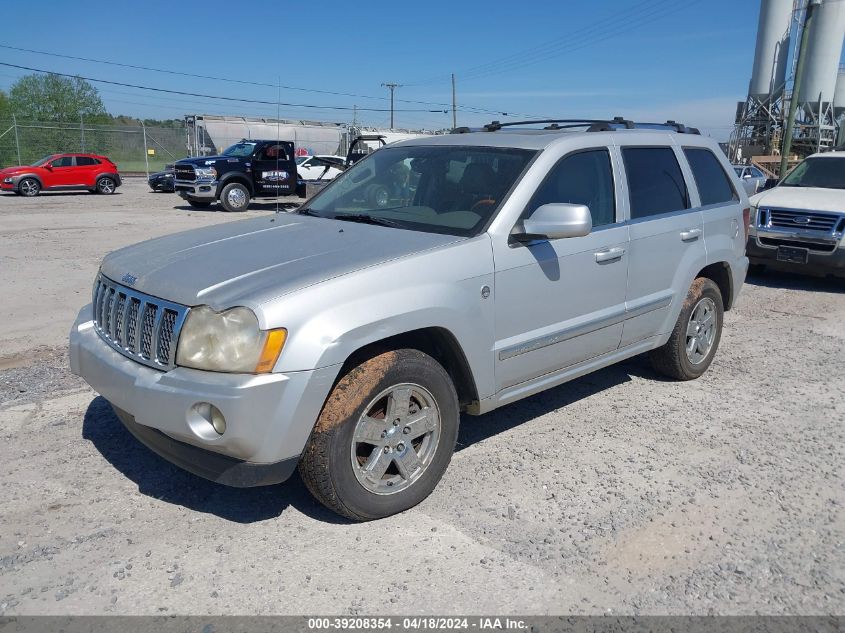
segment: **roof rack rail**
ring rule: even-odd
[[[453,129],[451,133],[467,133],[476,131],[495,132],[507,127],[530,125],[546,124],[543,130],[562,130],[581,127],[587,127],[587,132],[613,131],[624,129],[670,128],[678,133],[693,134],[701,134],[697,128],[688,127],[673,120],[669,120],[664,123],[655,123],[635,122],[619,116],[610,119],[542,119],[502,122],[496,120],[479,128],[460,127]]]

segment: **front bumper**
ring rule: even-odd
[[[218,181],[197,181],[175,180],[174,188],[177,194],[186,199],[189,198],[214,201],[217,197]]]
[[[845,242],[841,241],[830,251],[814,250],[811,244],[796,243],[808,248],[807,263],[799,263],[779,261],[777,257],[778,248],[775,243],[767,244],[761,243],[758,235],[750,235],[747,241],[746,253],[751,264],[762,265],[772,269],[793,272],[813,274],[845,276]],[[789,245],[795,244],[791,240]]]
[[[180,367],[164,372],[140,364],[122,355],[105,343],[95,331],[89,305],[81,311],[70,333],[70,363],[72,372],[82,377],[115,407],[127,428],[142,442],[166,459],[192,472],[227,485],[264,485],[281,481],[291,474],[309,436],[339,369],[337,365],[309,371],[257,375],[216,373]],[[222,436],[210,432],[205,421],[193,409],[195,403],[211,403],[224,414],[227,429]]]

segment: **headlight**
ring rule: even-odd
[[[13,182],[13,178],[9,177],[8,177],[4,179],[3,182],[8,184]]]
[[[212,371],[246,373],[265,373],[271,371],[284,345],[286,338],[286,330],[282,328],[271,330],[260,330],[257,317],[246,307],[237,307],[219,313],[207,306],[199,306],[190,310],[179,337],[176,359],[176,365]]]
[[[195,167],[195,174],[197,178],[206,178],[215,179],[217,175],[216,169],[213,167]]]

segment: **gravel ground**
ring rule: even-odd
[[[728,314],[720,350],[710,371],[697,381],[678,383],[660,379],[639,357],[484,416],[463,418],[458,450],[442,482],[429,499],[408,513],[367,524],[348,524],[315,504],[297,477],[280,486],[246,490],[224,488],[177,470],[139,445],[120,425],[105,402],[66,369],[64,342],[75,312],[86,300],[99,257],[112,248],[173,230],[233,219],[229,214],[175,210],[173,196],[145,194],[142,183],[128,183],[118,196],[45,196],[34,201],[0,196],[0,290],[7,299],[0,311],[0,476],[5,496],[0,521],[0,614],[400,614],[404,613],[845,614],[845,529],[843,473],[843,420],[845,416],[845,283],[771,274],[748,279],[738,307]]]

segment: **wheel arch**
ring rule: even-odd
[[[734,285],[731,267],[727,262],[721,261],[709,265],[705,267],[697,273],[696,278],[703,277],[712,280],[719,288],[722,298],[725,312],[729,310],[733,307],[734,289]]]
[[[244,174],[240,172],[230,172],[223,175],[219,180],[215,197],[218,199],[226,185],[236,183],[241,184],[246,187],[250,197],[254,197],[254,186],[250,179]]]
[[[19,191],[20,184],[23,180],[28,179],[32,179],[37,181],[41,190],[46,189],[42,178],[38,174],[34,173],[25,173],[27,174],[22,174],[16,177],[17,179],[15,183],[14,191]]]
[[[478,390],[470,367],[465,354],[456,337],[448,329],[441,327],[427,327],[397,334],[367,344],[353,351],[345,360],[335,382],[339,381],[348,371],[380,353],[402,349],[415,349],[429,355],[442,365],[452,379],[462,409],[479,400]]]

